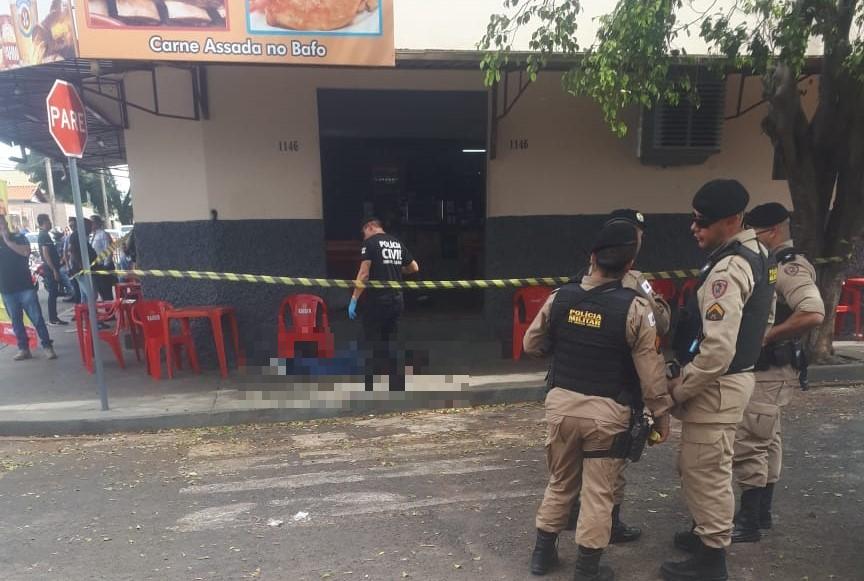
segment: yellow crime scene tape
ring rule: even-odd
[[[301,287],[339,288],[404,289],[410,290],[497,289],[564,285],[576,279],[572,277],[536,277],[478,280],[420,281],[365,281],[264,275],[252,274],[225,273],[204,271],[186,271],[171,269],[130,269],[132,270],[88,271],[93,275],[109,275],[165,278],[255,283]],[[676,270],[642,273],[645,278],[651,280],[666,280],[683,279],[699,277],[700,269],[676,269]],[[813,264],[822,264],[845,261],[842,257],[814,259]]]
[[[116,240],[93,260],[90,265],[88,270],[82,270],[70,278],[74,279],[79,277],[86,273],[95,274],[95,273],[108,274],[114,274],[114,271],[93,271],[92,268],[98,263],[112,255],[116,250],[122,246],[131,234],[131,229],[127,234]]]

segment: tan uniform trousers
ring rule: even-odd
[[[679,470],[682,481],[682,488],[688,508],[696,525],[694,531],[708,548],[727,548],[731,543],[735,501],[732,486],[732,463],[736,424],[715,424],[686,422],[682,423],[681,444],[679,458]]]
[[[764,487],[779,480],[782,463],[781,410],[790,401],[791,396],[798,384],[798,372],[791,365],[780,368],[773,368],[755,373],[756,382],[755,388],[736,433],[733,467],[736,482],[744,490]]]
[[[536,527],[544,531],[558,533],[566,526],[571,508],[577,496],[581,495],[581,506],[576,532],[576,540],[579,545],[589,548],[605,548],[609,543],[612,521],[613,495],[617,479],[626,460],[614,458],[583,458],[582,452],[608,450],[616,433],[621,431],[620,425],[596,420],[554,415],[547,412],[546,418],[548,427],[546,446],[547,463],[550,475],[544,497],[536,517]]]

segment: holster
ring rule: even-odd
[[[758,360],[755,366],[755,370],[762,371],[769,369],[771,367],[784,367],[791,364],[795,369],[800,369],[799,353],[803,352],[798,341],[782,341],[784,342],[768,344],[763,347]]]
[[[615,436],[609,450],[587,452],[583,453],[583,458],[613,458],[628,459],[633,462],[638,462],[642,457],[649,435],[649,423],[641,408],[631,408],[631,416],[628,428]]]

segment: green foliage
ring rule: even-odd
[[[117,187],[115,179],[109,170],[105,172],[105,182],[109,208],[116,213],[122,224],[131,224],[133,219],[131,193],[123,195]],[[79,169],[79,184],[81,189],[82,201],[90,203],[100,214],[105,215],[105,211],[102,200],[100,176],[98,172],[91,172]],[[44,156],[32,153],[25,162],[17,165],[18,170],[28,175],[32,182],[39,186],[42,191],[48,192],[47,174],[45,168]],[[64,164],[53,162],[52,169],[55,197],[59,202],[73,203],[73,197],[70,177]]]
[[[599,32],[593,44],[580,51],[577,40],[579,1],[531,0],[504,0],[505,14],[494,14],[478,47],[487,52],[481,66],[488,86],[499,81],[503,70],[511,66],[512,45],[521,28],[534,26],[529,47],[532,52],[518,66],[524,66],[533,81],[542,66],[558,54],[568,57],[579,55],[575,65],[563,76],[564,89],[572,94],[589,96],[599,104],[607,122],[616,134],[623,135],[627,129],[620,116],[623,110],[633,105],[652,106],[663,99],[672,103],[691,90],[688,77],[675,73],[675,65],[695,62],[690,57],[674,48],[679,36],[697,34],[710,46],[714,67],[721,68],[730,65],[755,74],[769,74],[780,62],[797,75],[805,68],[809,40],[824,42],[826,55],[840,54],[844,73],[864,83],[864,3],[860,0],[731,0],[714,2],[706,12],[689,21],[679,21],[685,6],[684,0],[619,0],[611,12],[601,17]]]

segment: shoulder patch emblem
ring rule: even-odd
[[[642,282],[641,287],[644,292],[650,296],[653,292],[653,288],[650,283],[646,280]]]
[[[648,322],[650,327],[655,327],[656,325],[656,320],[653,312],[649,312],[648,315]]]
[[[778,272],[778,270],[776,266],[774,266],[769,268],[768,275],[768,280],[769,284],[775,284],[777,280]]]
[[[725,280],[718,280],[713,283],[711,289],[712,296],[715,298],[719,298],[723,296],[728,288],[728,282]]]
[[[790,276],[796,276],[800,271],[800,267],[796,264],[788,264],[783,269],[784,273]]]
[[[715,322],[722,321],[725,317],[725,311],[722,306],[718,303],[714,303],[706,310],[705,317],[707,321]]]

